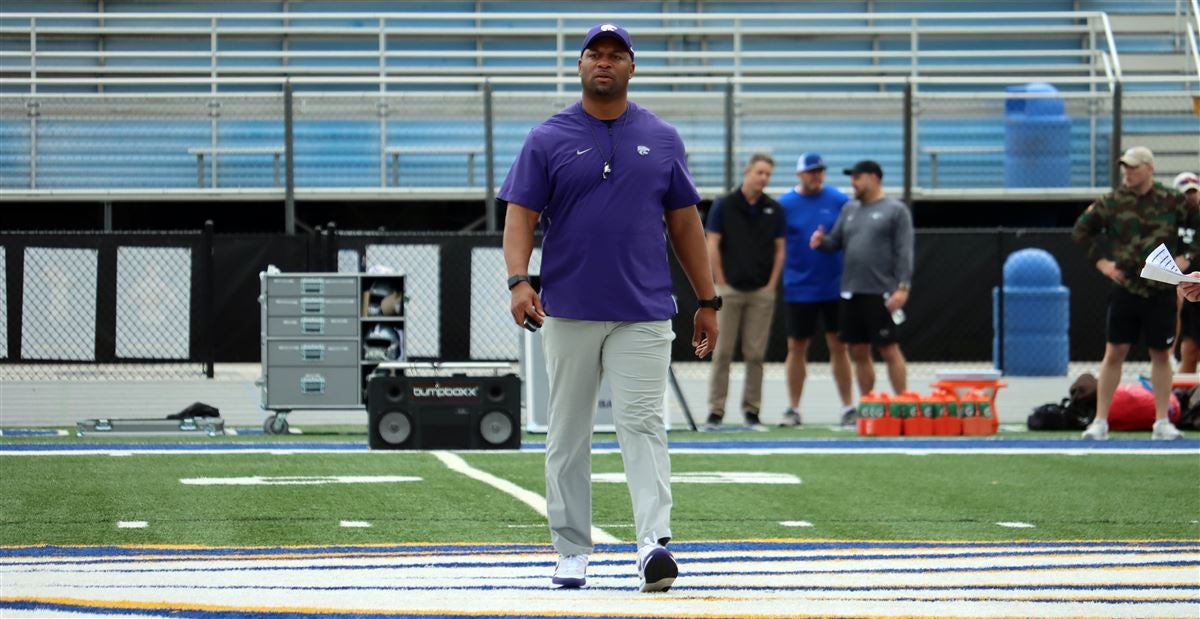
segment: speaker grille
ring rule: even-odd
[[[504,412],[498,411],[490,411],[481,417],[480,422],[480,432],[483,439],[493,445],[501,445],[508,441],[512,438],[514,430],[513,424],[510,416]]]
[[[402,411],[390,411],[379,418],[378,427],[379,436],[386,442],[393,445],[398,445],[403,443],[408,439],[412,432],[412,424],[408,414]]]

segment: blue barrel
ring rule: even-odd
[[[1064,101],[1060,98],[1018,98],[1005,99],[1005,137],[1004,182],[1006,188],[1041,188],[1070,186],[1070,119],[1065,115]],[[1006,87],[1006,92],[1050,94],[1059,92],[1051,85],[1042,82]]]
[[[1064,376],[1068,373],[1069,350],[1069,290],[1061,284],[1061,271],[1052,255],[1042,249],[1025,249],[1012,253],[1006,260],[1003,268],[1004,302],[1004,374],[1011,376]],[[993,287],[993,362],[999,368],[999,291]]]

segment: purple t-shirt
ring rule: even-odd
[[[548,315],[564,318],[605,321],[642,321],[670,319],[675,313],[668,259],[664,216],[666,211],[695,205],[700,198],[687,168],[683,143],[675,128],[631,101],[626,110],[611,126],[585,113],[580,102],[566,108],[531,130],[497,197],[541,213],[543,240],[541,269],[542,303]],[[607,179],[602,178],[606,161],[612,169]]]

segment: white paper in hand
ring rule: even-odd
[[[1200,283],[1200,277],[1194,277],[1185,275],[1180,271],[1174,258],[1164,244],[1160,244],[1145,260],[1145,265],[1141,271],[1141,277],[1173,285],[1186,281],[1189,282]]]

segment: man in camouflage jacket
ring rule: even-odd
[[[1083,247],[1100,272],[1114,282],[1107,313],[1105,354],[1099,371],[1096,418],[1083,434],[1084,439],[1103,440],[1108,438],[1108,418],[1114,393],[1121,379],[1123,362],[1131,346],[1141,338],[1145,341],[1151,360],[1151,382],[1155,398],[1156,420],[1152,432],[1152,439],[1177,439],[1183,437],[1167,418],[1172,375],[1169,352],[1175,336],[1176,293],[1173,287],[1138,276],[1146,257],[1160,244],[1166,244],[1182,271],[1191,266],[1192,257],[1200,255],[1194,232],[1200,225],[1200,211],[1189,204],[1181,193],[1154,181],[1153,154],[1143,146],[1126,150],[1120,160],[1125,184],[1091,204],[1075,223],[1072,238]]]

